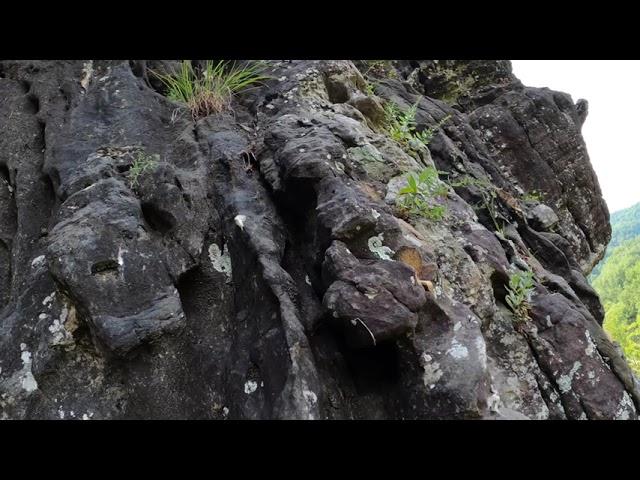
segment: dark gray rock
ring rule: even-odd
[[[371,71],[363,61],[268,61],[269,81],[234,98],[233,110],[194,120],[180,105],[165,98],[153,71],[167,73],[176,67],[176,61],[3,61],[0,82],[0,312],[0,418],[89,419],[179,418],[302,419],[394,418],[579,419],[638,418],[639,388],[625,361],[601,329],[603,308],[584,276],[602,255],[610,235],[607,212],[580,133],[588,105],[560,92],[523,87],[506,61],[395,61]],[[441,201],[447,210],[442,220],[402,215],[394,205],[405,175],[435,165],[450,186]],[[416,127],[422,131],[449,117],[427,146],[411,151],[385,134],[383,104],[389,100],[404,108],[416,104]],[[505,284],[515,269],[531,268],[537,278],[530,319],[522,322],[507,308]],[[155,159],[135,182],[131,170],[142,157]],[[542,203],[525,200],[532,189],[542,193]],[[377,83],[371,96],[366,81]]]

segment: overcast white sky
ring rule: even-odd
[[[584,60],[512,60],[513,73],[527,86],[544,87],[569,93],[575,102],[582,97],[589,101],[589,113],[582,130],[592,164],[597,174],[604,197],[611,212],[626,208],[640,201],[640,61]]]

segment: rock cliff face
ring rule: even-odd
[[[584,278],[603,255],[610,236],[609,216],[580,133],[588,109],[585,100],[575,104],[568,94],[524,86],[512,75],[509,61],[401,61],[376,64],[346,61],[270,61],[267,72],[273,78],[235,98],[232,111],[194,120],[165,97],[147,69],[166,70],[172,62],[110,61],[3,61],[0,70],[0,417],[59,419],[175,418],[256,419],[440,418],[637,419],[640,402],[639,387],[621,354],[602,331],[603,306]],[[401,214],[395,202],[408,174],[436,166],[445,191],[443,219]],[[415,105],[418,131],[444,121],[426,148],[405,148],[386,133],[384,105],[393,102],[403,111]],[[530,269],[536,275],[529,320],[519,321],[505,302],[506,286],[516,269]],[[140,154],[156,156],[156,163],[133,184],[130,169]]]

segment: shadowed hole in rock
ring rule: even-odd
[[[325,76],[324,81],[325,85],[329,98],[332,103],[344,103],[348,101],[350,96],[348,89],[346,84],[332,79]]]
[[[31,83],[25,80],[21,80],[19,83],[21,88],[24,91],[22,92],[26,94],[30,91],[31,87]]]
[[[50,184],[56,197],[60,197],[60,192],[59,192],[61,181],[59,172],[56,170],[51,170],[48,175],[49,176]],[[64,201],[66,197],[65,195],[65,198],[60,198],[60,200]]]
[[[377,346],[355,349],[349,347],[342,332],[336,332],[335,338],[338,348],[344,359],[350,372],[357,390],[361,394],[389,392],[390,388],[398,384],[400,380],[399,361],[399,352],[395,341],[380,342]]]
[[[284,193],[278,192],[274,194],[275,203],[279,214],[283,219],[284,223],[291,226],[291,230],[296,236],[301,235],[307,243],[318,241],[312,233],[317,231],[317,215],[316,211],[317,201],[317,196],[315,188],[315,182],[312,180],[299,179],[288,184]],[[330,240],[328,232],[324,243],[327,245],[315,245],[323,253],[330,246]]]
[[[55,212],[59,209],[59,204],[54,185],[52,180],[50,176],[45,174],[41,174],[40,181],[42,185],[42,189],[46,202],[45,208],[49,209],[48,210],[48,218],[51,220],[54,216]],[[46,225],[41,228],[41,237],[48,235],[49,226]]]
[[[215,315],[214,310],[219,307],[222,299],[220,291],[222,284],[216,280],[216,273],[199,265],[187,271],[180,276],[176,285],[184,313],[188,323],[196,322],[197,326],[193,328],[197,330],[201,329],[209,331],[206,323]]]
[[[38,113],[40,109],[40,105],[39,100],[36,96],[32,94],[28,94],[26,97],[27,103],[25,107],[25,111],[30,114],[36,114]]]
[[[357,391],[361,395],[373,393],[387,393],[400,382],[401,377],[399,368],[400,364],[398,345],[392,340],[381,342],[374,346],[362,348],[353,348],[349,345],[342,329],[333,322],[324,323],[320,328],[328,330],[335,339],[337,348],[344,360],[350,373]]]
[[[265,95],[265,99],[264,103],[266,104],[278,98],[280,94],[276,93],[270,93]]]
[[[0,179],[3,179],[7,184],[11,185],[11,179],[8,167],[5,165],[0,165]]]
[[[494,271],[490,278],[492,288],[494,297],[496,301],[501,303],[505,303],[505,298],[507,294],[506,286],[509,280],[505,275],[500,273],[501,272]]]
[[[9,300],[10,295],[11,277],[11,263],[10,265],[11,252],[4,243],[0,240],[0,311],[6,305]]]
[[[147,224],[154,230],[164,234],[170,231],[174,226],[174,222],[169,214],[159,209],[153,204],[144,202],[141,206],[143,216]]]
[[[34,142],[37,152],[42,153],[46,147],[45,136],[46,123],[38,119],[38,130],[36,138]]]
[[[105,260],[94,263],[91,267],[91,271],[92,275],[97,275],[95,274],[102,273],[112,271],[117,271],[119,267],[118,262],[114,260]]]

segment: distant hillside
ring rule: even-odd
[[[593,282],[598,276],[615,248],[624,242],[640,235],[640,202],[632,207],[612,213],[610,221],[612,228],[612,236],[604,258],[594,269],[589,278]]]
[[[640,203],[632,207],[611,214],[612,238],[604,258],[593,271],[590,278],[593,286],[600,296],[606,312],[604,326],[609,335],[620,344],[626,355],[630,365],[636,373],[640,375]]]
[[[630,240],[627,240],[613,250],[593,284],[600,296],[606,311],[604,326],[605,330],[622,346],[630,365],[636,373],[640,375],[640,235]]]

